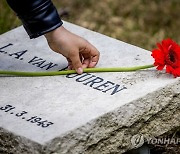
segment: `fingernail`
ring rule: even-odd
[[[97,63],[98,62],[91,62],[90,66],[93,67],[95,67]]]
[[[78,68],[77,71],[78,74],[82,74],[83,73],[83,69],[82,68]]]
[[[93,66],[94,65],[98,62],[92,62]]]

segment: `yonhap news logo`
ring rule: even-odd
[[[131,140],[131,144],[132,144],[134,148],[138,148],[142,146],[144,143],[144,139],[143,135],[139,134],[135,134],[137,135],[132,136]]]
[[[138,148],[142,146],[144,143],[145,141],[148,144],[154,145],[152,144],[166,145],[170,145],[168,144],[174,145],[172,144],[176,145],[180,144],[180,138],[170,137],[157,137],[149,138],[145,138],[145,136],[141,134],[137,134],[133,136],[132,136],[131,140],[131,144],[132,144],[134,148]]]
[[[167,145],[178,145],[180,142],[180,138],[172,138],[168,137],[160,138],[154,138],[156,137],[149,139],[147,141],[148,144],[152,144]]]

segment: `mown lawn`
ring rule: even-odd
[[[155,47],[156,42],[158,42],[165,38],[169,37],[180,43],[180,29],[179,31],[180,23],[180,12],[179,14],[180,6],[180,0],[133,0],[102,0],[98,1],[94,0],[53,0],[53,1],[61,14],[66,14],[61,18],[68,21],[82,26],[104,34],[135,45],[150,50]],[[1,0],[0,5],[0,34],[18,26],[20,22],[12,11],[8,7],[5,0]]]
[[[15,14],[9,7],[6,2],[6,0],[0,0],[0,34],[1,34],[20,25],[21,23],[18,18],[17,18]]]
[[[87,28],[94,30],[107,35],[129,43],[151,50],[155,46],[156,42],[160,41],[165,38],[169,37],[180,43],[180,36],[179,32],[180,22],[180,1],[178,0],[133,0],[102,0],[98,1],[94,0],[76,0],[72,1],[62,0],[59,3],[59,0],[54,0],[57,6],[61,6],[61,7],[69,12],[69,16],[65,17],[64,19]]]

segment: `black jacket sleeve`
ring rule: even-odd
[[[17,14],[17,15],[21,20],[25,29],[31,38],[35,38],[44,34],[57,28],[62,25],[62,22],[58,14],[56,9],[51,1],[52,0],[7,0],[7,1],[10,6]]]

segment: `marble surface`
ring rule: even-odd
[[[45,77],[18,77],[0,76],[0,120],[1,136],[5,133],[16,135],[12,138],[18,137],[18,143],[28,147],[30,149],[37,144],[37,148],[33,148],[34,153],[49,153],[47,151],[65,153],[97,153],[98,147],[91,147],[96,143],[100,143],[101,139],[107,138],[107,132],[113,132],[114,128],[117,129],[125,125],[129,125],[143,118],[147,120],[151,115],[156,114],[168,104],[171,97],[173,97],[173,91],[179,92],[177,86],[179,83],[179,79],[167,74],[163,72],[158,72],[154,68],[135,72],[97,73],[85,73],[81,75],[69,75]],[[19,27],[0,36],[0,70],[7,70],[30,71],[57,71],[67,67],[67,63],[64,57],[50,50],[43,36],[36,39],[30,40],[22,27]],[[86,29],[64,21],[64,27],[73,32],[83,37],[96,46],[101,53],[101,57],[97,67],[115,67],[134,66],[152,64],[153,60],[151,56],[151,52],[143,49]],[[171,89],[172,91],[160,100],[161,92],[166,88],[165,92]],[[105,150],[100,153],[107,153],[112,152],[110,148],[106,149],[104,145]],[[127,144],[125,150],[133,148],[134,147]],[[115,145],[119,143],[121,145],[121,141],[116,141]],[[32,143],[32,145],[26,145],[25,142]],[[157,100],[153,100],[157,94]],[[111,128],[112,123],[116,125]],[[179,104],[177,104],[178,109],[179,111]],[[109,144],[114,145],[111,141]],[[103,122],[104,116],[106,120]],[[108,123],[105,121],[111,121]]]

